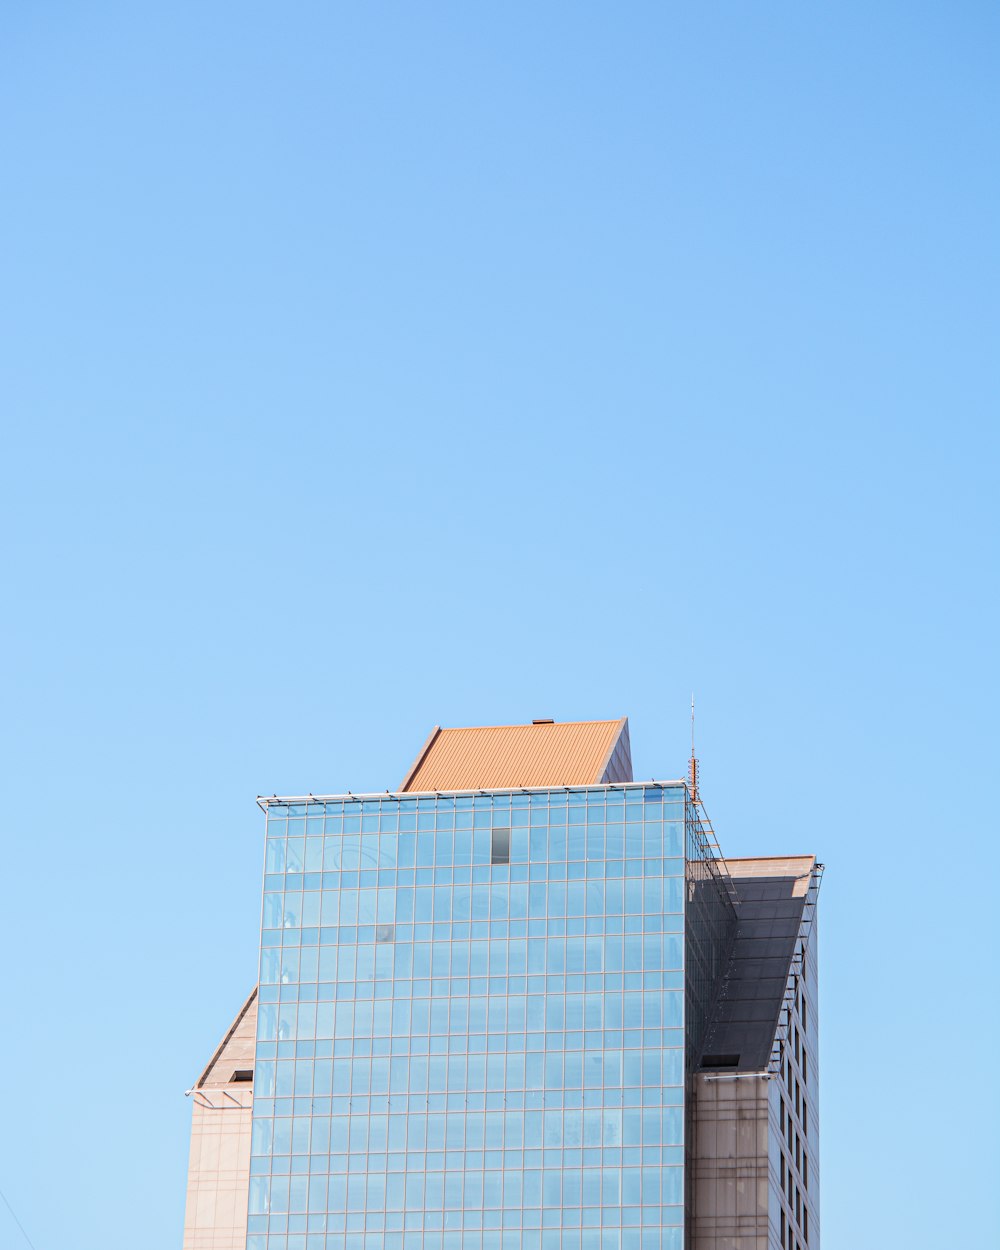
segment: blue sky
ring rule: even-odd
[[[397,785],[431,726],[630,715],[636,777],[677,777],[687,758],[688,699],[696,691],[705,801],[729,854],[815,852],[829,865],[821,903],[823,1233],[830,1248],[984,1246],[996,1230],[997,1093],[965,1075],[996,1031],[996,636],[999,11],[987,3],[784,4],[149,3],[5,7],[0,16],[0,392],[4,422],[3,742],[6,959],[0,1183],[38,1250],[136,1250],[180,1246],[190,1107],[184,1097],[255,978],[262,829],[256,794],[378,790]],[[0,1208],[0,1244],[19,1245],[17,1229]]]

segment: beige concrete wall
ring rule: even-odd
[[[692,1206],[688,1250],[768,1250],[768,1098],[770,1082],[765,1075],[750,1074],[736,1078],[698,1073],[693,1080],[693,1113],[688,1126],[692,1136],[688,1158]]]
[[[252,1093],[235,1091],[233,1097],[241,1100],[240,1105],[230,1102],[222,1091],[196,1092],[192,1096],[194,1101],[183,1249],[188,1250],[245,1250],[249,1178]]]
[[[249,1180],[252,1107],[252,1083],[232,1081],[234,1072],[253,1070],[257,1013],[255,991],[245,1005],[191,1094],[193,1110],[183,1250],[245,1250]]]

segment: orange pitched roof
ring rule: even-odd
[[[618,720],[563,723],[543,722],[524,725],[442,729],[436,726],[400,787],[402,792],[414,792],[601,784],[606,782],[631,780],[627,717]]]

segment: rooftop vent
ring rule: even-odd
[[[532,722],[533,725],[540,725],[555,724],[554,720],[550,718],[542,718],[538,719],[533,719]]]
[[[701,1068],[724,1068],[737,1067],[740,1061],[740,1054],[723,1054],[710,1054],[703,1056],[701,1063]]]

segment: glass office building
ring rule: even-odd
[[[686,822],[684,785],[634,785],[267,803],[267,832],[247,1250],[682,1250],[684,1243],[684,1087],[689,1038],[685,1038],[685,913],[688,857],[704,854]],[[728,902],[717,892],[714,906],[722,915]],[[713,910],[700,891],[698,908]]]
[[[627,720],[434,729],[394,794],[258,799],[267,817],[259,979],[195,1085],[183,1250],[803,1250],[819,1247],[816,899],[822,868],[811,855],[723,860],[698,794],[696,760],[686,781],[633,783]]]

